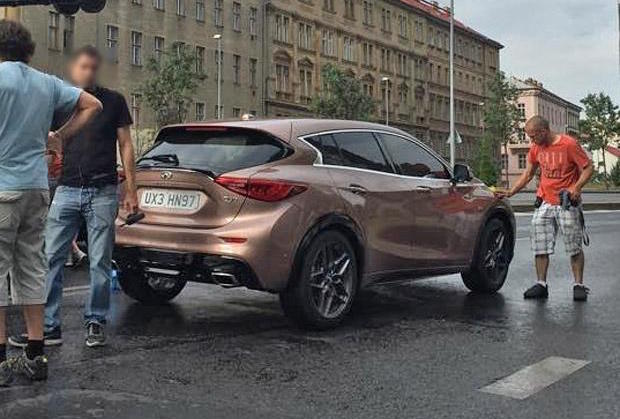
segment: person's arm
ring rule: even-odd
[[[117,136],[119,144],[120,155],[124,170],[126,186],[123,206],[128,213],[134,213],[138,208],[137,192],[135,178],[136,165],[135,164],[135,154],[129,126],[125,126],[117,128]]]
[[[591,161],[588,162],[581,172],[579,178],[576,183],[567,189],[570,195],[571,200],[576,201],[580,201],[582,189],[589,181],[593,175],[594,171],[593,165]]]
[[[499,198],[510,197],[516,194],[529,184],[534,177],[539,164],[535,163],[532,163],[529,159],[525,170],[513,186],[508,191],[504,192],[497,192],[496,194]]]
[[[101,102],[92,95],[86,92],[82,91],[77,102],[73,116],[60,128],[54,132],[54,137],[61,141],[74,136],[98,114],[103,108]]]

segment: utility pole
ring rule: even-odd
[[[456,139],[455,132],[455,109],[454,86],[454,0],[451,0],[450,13],[450,138],[450,162],[452,169],[455,164],[455,143]]]
[[[385,83],[385,95],[384,93],[385,108],[386,116],[385,121],[385,125],[389,125],[389,87],[390,79],[387,77],[383,77],[381,81]]]
[[[217,91],[217,119],[219,120],[223,118],[222,111],[221,101],[222,71],[222,34],[217,34],[212,37],[217,40],[218,46],[217,51],[218,49],[218,68]]]

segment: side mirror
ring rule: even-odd
[[[453,183],[461,183],[471,181],[473,178],[472,169],[471,171],[470,167],[464,164],[455,164],[453,172],[453,180],[452,178]]]

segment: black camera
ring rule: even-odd
[[[571,206],[578,206],[578,202],[572,200],[568,191],[566,190],[562,190],[559,195],[561,208],[565,210],[569,210]]]

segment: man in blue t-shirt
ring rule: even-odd
[[[19,23],[0,20],[0,387],[10,384],[16,372],[34,380],[47,379],[47,360],[43,353],[43,330],[44,306],[46,298],[45,281],[47,262],[43,252],[44,230],[49,198],[45,152],[54,111],[73,112],[73,116],[68,123],[54,133],[55,140],[73,136],[102,110],[102,105],[95,97],[56,78],[33,69],[27,64],[32,56],[35,46],[28,30]],[[6,360],[6,335],[5,312],[8,301],[7,274],[11,271],[11,291],[13,304],[22,305],[28,333],[28,343],[22,356]]]

